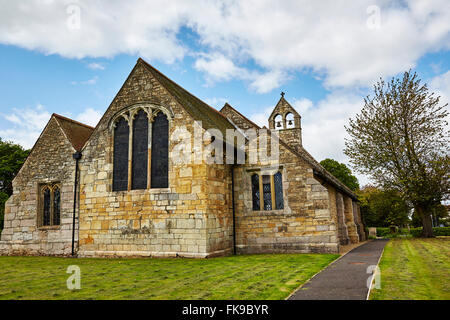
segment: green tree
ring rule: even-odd
[[[357,193],[360,200],[361,212],[367,227],[388,227],[392,225],[402,226],[407,224],[410,222],[409,215],[410,208],[406,202],[396,190],[382,190],[372,186],[366,186],[357,192]]]
[[[5,204],[7,200],[12,194],[13,190],[12,185],[12,181],[20,169],[27,157],[30,151],[23,148],[19,145],[3,141],[0,137],[0,230],[4,229],[3,228],[4,212]]]
[[[335,160],[327,158],[319,163],[325,168],[325,169],[338,179],[344,184],[352,190],[355,191],[359,189],[359,184],[357,179],[352,173],[350,169],[344,164],[340,163]]]
[[[369,175],[381,188],[397,190],[401,196],[412,205],[422,221],[424,237],[433,237],[431,221],[432,208],[449,197],[450,176],[449,133],[446,129],[448,112],[446,108],[448,104],[440,105],[440,97],[430,93],[426,84],[422,85],[416,73],[405,72],[402,79],[394,78],[387,84],[382,79],[374,85],[374,97],[367,96],[364,100],[365,104],[361,112],[355,119],[351,119],[346,129],[351,138],[346,140],[345,153],[358,172]]]

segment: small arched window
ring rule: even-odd
[[[287,115],[286,113],[286,127],[287,129],[291,128],[295,128],[295,122],[294,115],[292,113],[288,113]]]
[[[152,141],[151,164],[151,188],[168,188],[169,150],[168,151],[169,131],[169,123],[166,115],[162,112],[158,112],[152,125]]]
[[[52,183],[54,184],[45,184],[40,187],[40,201],[38,206],[39,210],[38,215],[38,226],[41,227],[55,226],[59,226],[61,222],[61,190],[58,184]]]
[[[283,119],[281,115],[277,115],[274,119],[274,124],[275,130],[280,130],[284,129]]]
[[[274,180],[275,198],[275,206],[276,210],[284,209],[283,190],[282,180],[282,176],[281,172],[277,172],[274,176]]]

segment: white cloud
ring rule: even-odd
[[[201,0],[196,2],[155,0],[151,1],[85,0],[44,1],[40,0],[18,1],[0,0],[0,43],[13,45],[70,58],[99,57],[112,57],[119,54],[140,55],[149,60],[156,59],[169,63],[181,59],[188,53],[199,57],[194,66],[205,73],[208,81],[228,81],[231,77],[246,80],[251,89],[260,92],[266,92],[280,85],[292,71],[308,69],[315,75],[319,74],[323,77],[325,85],[331,88],[358,86],[365,86],[382,76],[391,76],[414,66],[420,57],[427,53],[450,48],[450,7],[447,0],[433,0],[425,1],[407,0],[399,2],[392,0],[326,1],[288,0],[282,1],[256,0],[223,2]],[[178,33],[182,27],[192,28],[198,35],[199,47],[189,48]],[[380,26],[369,29],[367,21],[377,21],[374,12],[367,12],[368,7],[375,4],[380,8]],[[77,22],[76,11],[66,11],[73,3],[80,8],[79,28],[68,28],[68,22]]]
[[[244,79],[249,77],[248,72],[244,69],[238,67],[228,58],[219,53],[215,53],[209,56],[202,55],[201,57],[197,59],[194,65],[195,69],[202,72],[206,73],[208,82],[221,81],[226,81],[230,80],[234,78]]]
[[[87,67],[92,70],[105,70],[105,66],[103,64],[97,63],[89,63]]]
[[[232,60],[219,53],[213,53],[209,55],[203,53],[200,58],[197,59],[194,65],[195,69],[202,72],[206,75],[207,84],[210,85],[219,81],[226,81],[239,79],[242,80],[249,80],[251,89],[259,93],[266,93],[279,86],[289,78],[285,72],[279,70],[271,71],[264,73],[249,70],[236,66]]]
[[[99,78],[98,76],[94,76],[94,77],[85,81],[79,81],[81,82],[76,81],[72,81],[71,84],[72,85],[76,85],[80,84],[85,85],[93,85],[97,84]]]
[[[101,118],[103,114],[100,110],[96,110],[92,108],[88,108],[76,117],[75,120],[76,120],[82,123],[95,127]]]
[[[2,115],[7,121],[11,122],[12,128],[0,130],[0,136],[3,140],[12,141],[21,145],[26,148],[31,148],[50,118],[51,115],[40,103],[33,108],[27,108],[21,109],[13,108],[11,113],[6,115]]]
[[[219,110],[224,106],[227,101],[227,99],[223,98],[218,98],[215,97],[211,98],[207,98],[203,99],[207,104]]]
[[[80,82],[82,83],[80,84],[89,85],[94,85],[96,84],[98,80],[98,76],[94,76],[94,77],[88,80]]]
[[[450,104],[450,70],[448,70],[448,71],[444,73],[433,78],[430,82],[430,90],[436,92],[439,96],[440,94],[441,98],[440,102],[443,104],[448,103]]]
[[[19,144],[28,149],[32,147],[38,138],[48,122],[50,120],[51,114],[45,107],[38,103],[33,109],[29,107],[21,109],[13,108],[11,114],[0,114],[5,119],[11,124],[9,128],[0,130],[0,137],[4,140],[13,142]],[[78,121],[93,126],[95,126],[101,117],[103,113],[97,110],[90,108],[88,108],[73,118]],[[70,117],[70,114],[62,114],[65,116]]]

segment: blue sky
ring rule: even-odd
[[[188,4],[184,1],[104,1],[0,0],[0,112],[0,137],[31,148],[53,111],[95,126],[140,56],[192,93],[219,110],[226,101],[262,126],[284,90],[287,99],[302,115],[304,145],[319,161],[327,157],[348,163],[342,152],[346,135],[343,125],[361,109],[364,95],[370,94],[372,84],[381,77],[388,79],[412,68],[448,103],[450,95],[450,4],[444,0],[418,1],[323,1],[319,3],[308,1],[200,1]],[[365,184],[367,177],[358,176]]]

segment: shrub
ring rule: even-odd
[[[377,237],[386,237],[390,235],[390,228],[384,227],[378,227],[377,230]]]
[[[437,227],[433,228],[433,234],[436,236],[450,236],[450,227]],[[421,237],[422,235],[422,227],[418,227],[420,228],[411,228],[411,235],[414,237]]]

